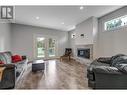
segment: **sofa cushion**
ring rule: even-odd
[[[118,69],[122,72],[127,74],[127,64],[119,64],[117,65],[116,66],[117,70]]]
[[[122,72],[127,73],[127,56],[122,56],[114,60],[115,65],[114,66],[120,70]]]
[[[23,70],[24,72],[25,67],[26,69],[27,60],[23,60],[15,63],[16,69],[16,77],[18,77]]]
[[[112,66],[115,66],[121,64],[127,64],[127,56],[125,55],[123,56],[121,56],[114,59],[112,63]]]
[[[111,62],[111,57],[101,57],[96,60],[99,62],[110,64]]]
[[[0,53],[0,61],[4,62],[4,64],[7,64],[7,61],[5,55],[4,57],[4,53]]]
[[[97,67],[98,66],[110,66],[110,64],[108,64],[97,61],[97,59],[95,60],[87,67],[87,71],[89,71],[89,72],[93,70],[93,68]]]
[[[111,57],[111,61],[110,62],[111,66],[114,66],[115,64],[114,59],[116,62],[117,58],[118,58],[122,56],[126,56],[123,54],[118,54],[116,55]]]
[[[7,64],[8,64],[12,63],[11,54],[11,52],[7,51],[9,52],[4,52],[3,54],[6,59]]]
[[[93,72],[99,73],[110,74],[123,74],[115,67],[103,66],[99,66],[95,68],[93,68]]]

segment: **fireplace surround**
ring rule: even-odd
[[[90,44],[86,45],[76,45],[75,48],[75,54],[77,55],[74,55],[78,58],[85,59],[89,59],[89,60],[93,59],[93,44]]]

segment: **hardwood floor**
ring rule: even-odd
[[[16,89],[89,89],[87,84],[88,84],[87,78],[86,75],[87,74],[86,71],[86,66],[83,64],[81,64],[73,60],[69,62],[64,61],[60,62],[59,60],[48,60],[50,61],[46,61],[45,64],[46,68],[44,72],[39,72],[33,73],[31,70],[31,63],[28,64],[28,68],[26,73],[24,75],[22,79],[18,85],[17,84]]]

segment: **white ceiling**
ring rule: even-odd
[[[15,6],[15,23],[30,25],[35,26],[50,28],[55,29],[66,31],[70,30],[71,29],[76,25],[80,23],[86,19],[92,16],[99,17],[100,17],[119,8],[122,6],[84,6],[84,9],[82,10],[80,10],[80,6]],[[36,19],[36,17],[39,17],[39,19]],[[64,24],[61,23],[65,22],[64,23]]]

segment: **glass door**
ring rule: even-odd
[[[37,37],[36,42],[37,40],[36,45],[36,54],[37,58],[45,58],[46,56],[46,47],[45,38],[43,37]]]
[[[55,57],[56,55],[56,40],[52,38],[49,38],[48,41],[48,57]]]
[[[56,43],[56,39],[55,39],[51,37],[46,37],[48,36],[43,37],[39,36],[40,37],[36,37],[36,47],[35,49],[36,53],[35,51],[36,55],[35,55],[37,59],[44,58],[45,59],[49,59],[55,57],[56,57],[56,49],[57,49],[56,45],[57,47]]]

